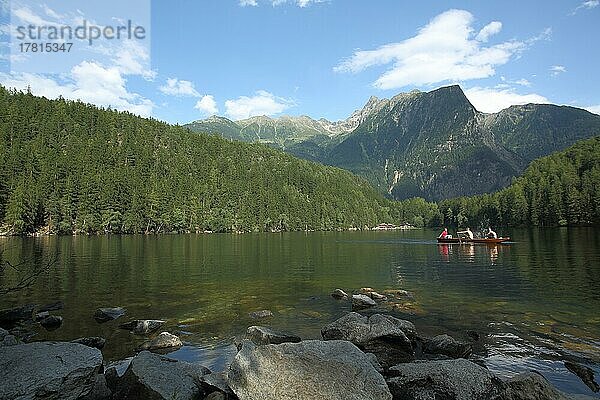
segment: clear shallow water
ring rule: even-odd
[[[14,261],[25,257],[35,264],[50,254],[58,254],[58,264],[30,289],[0,298],[0,308],[31,302],[41,304],[62,300],[66,307],[58,313],[64,317],[64,325],[54,333],[38,329],[34,340],[58,339],[68,340],[83,336],[99,335],[108,339],[103,355],[107,361],[121,360],[135,354],[135,348],[145,340],[115,327],[130,318],[154,318],[168,320],[165,329],[179,334],[187,345],[169,356],[179,359],[198,362],[217,370],[223,368],[235,353],[233,338],[243,333],[248,325],[263,324],[294,333],[306,339],[320,337],[320,327],[350,311],[350,303],[333,300],[328,294],[337,286],[349,292],[368,285],[380,292],[389,289],[405,289],[414,293],[415,301],[394,306],[389,302],[368,312],[385,312],[413,321],[423,336],[446,333],[467,341],[466,330],[476,330],[484,339],[475,347],[490,369],[506,376],[525,370],[537,369],[564,391],[594,395],[579,379],[564,368],[562,361],[567,359],[585,363],[600,373],[600,229],[551,229],[502,231],[515,241],[508,245],[490,247],[483,245],[438,245],[433,238],[438,232],[427,230],[376,232],[287,233],[279,234],[69,237],[0,238],[7,259]],[[124,306],[128,315],[114,322],[98,325],[93,318],[94,309],[109,306]],[[262,309],[272,310],[274,317],[261,321],[252,320],[247,313]],[[8,284],[14,277],[9,270],[0,280],[0,284]]]

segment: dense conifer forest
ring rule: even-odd
[[[234,232],[293,230],[327,230],[371,227],[381,222],[427,224],[440,217],[435,206],[417,199],[401,204],[385,199],[364,180],[346,171],[295,158],[265,145],[244,143],[192,132],[182,127],[65,99],[51,100],[0,88],[0,214],[5,234],[25,234],[44,232],[63,234],[80,233],[151,233],[211,231]]]

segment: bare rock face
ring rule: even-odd
[[[382,366],[386,368],[401,362],[413,361],[414,355],[413,341],[416,337],[416,330],[414,325],[410,322],[386,315],[376,314],[368,317],[352,312],[321,329],[321,334],[325,340],[348,340],[364,351],[375,354]]]
[[[177,348],[183,346],[183,344],[179,338],[175,335],[171,334],[168,332],[162,332],[155,338],[142,344],[139,349],[146,350],[157,350],[171,348]]]
[[[203,366],[174,360],[147,351],[143,351],[133,358],[128,368],[121,378],[118,378],[114,399],[142,400],[189,400],[201,398],[204,394],[195,382],[210,371]]]
[[[389,369],[389,374],[395,376],[387,381],[394,399],[411,400],[427,400],[432,399],[455,400],[502,400],[502,382],[483,367],[464,359],[452,360],[417,362],[400,364]]]
[[[240,400],[278,399],[283,400],[335,399],[359,400],[366,399],[377,400],[384,399],[391,400],[391,395],[383,377],[377,372],[366,355],[350,342],[344,341],[323,341],[309,340],[298,343],[286,343],[278,345],[256,346],[249,341],[245,341],[229,369],[227,378],[229,385]]]
[[[0,399],[77,399],[87,395],[93,390],[98,375],[102,367],[102,355],[100,351],[80,344],[64,342],[38,342],[0,348]]]
[[[254,343],[258,345],[267,344],[279,344],[287,342],[300,342],[301,338],[297,336],[291,335],[281,332],[276,331],[270,328],[261,326],[251,326],[247,329],[246,338],[250,340]]]

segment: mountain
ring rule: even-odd
[[[9,91],[0,86],[0,226],[0,231],[10,234],[45,232],[66,234],[77,233],[138,233],[214,231],[330,230],[369,226],[382,222],[403,223],[408,217],[423,224],[437,216],[437,206],[417,202],[404,205],[387,200],[363,179],[341,169],[300,159],[264,145],[232,141],[212,135],[192,133],[185,128],[64,99],[51,100],[16,91]],[[220,118],[212,118],[209,122],[223,131],[224,136],[236,134],[237,125]]]
[[[579,140],[591,137],[600,133],[600,116],[572,107],[538,104],[514,106],[493,114],[481,113],[474,108],[459,86],[454,85],[427,92],[414,91],[400,94],[390,99],[371,97],[364,107],[346,120],[337,123],[342,129],[335,134],[323,128],[310,131],[290,122],[303,119],[306,125],[324,127],[308,117],[283,117],[276,119],[260,117],[253,123],[238,121],[240,132],[229,137],[246,141],[262,141],[298,156],[349,170],[367,179],[382,192],[395,199],[405,199],[419,195],[431,201],[496,191],[510,184],[513,178],[521,174],[533,159],[561,150]],[[198,122],[187,126],[192,130],[219,133],[218,129]],[[277,137],[266,135],[266,131],[277,132]],[[262,132],[260,139],[255,132]],[[248,125],[253,129],[242,129]]]
[[[490,226],[560,226],[591,225],[598,226],[600,222],[600,135],[593,138],[579,141],[566,149],[535,160],[528,166],[524,174],[518,178],[508,187],[491,195],[487,194],[465,198],[465,197],[441,201],[440,208],[446,226],[469,226],[482,229]]]

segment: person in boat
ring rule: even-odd
[[[486,235],[487,238],[497,239],[498,237],[496,232],[491,229],[491,227],[488,227],[488,231]]]
[[[463,234],[467,236],[468,236],[468,238],[472,240],[474,237],[473,233],[468,226],[467,229],[465,231],[461,231],[457,232],[458,235]]]
[[[438,238],[445,239],[448,237],[448,230],[449,229],[445,228],[444,229],[440,235],[439,234]]]

